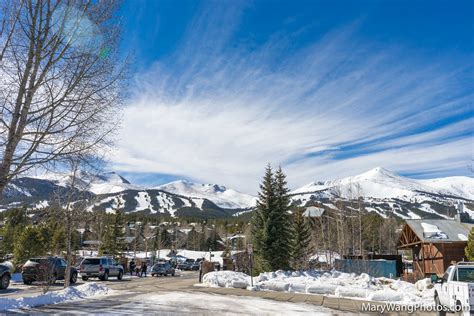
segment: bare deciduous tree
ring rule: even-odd
[[[90,183],[85,183],[83,179],[80,179],[80,174],[81,170],[84,170],[90,156],[86,155],[69,156],[66,163],[70,171],[70,181],[67,188],[56,192],[54,201],[56,204],[54,208],[56,211],[56,215],[63,221],[66,235],[66,267],[64,279],[64,287],[68,287],[70,285],[72,260],[74,253],[72,245],[73,232],[86,211],[89,205],[93,204],[93,199],[95,198],[89,196],[89,190]]]
[[[120,86],[123,82],[125,66],[120,61],[117,48],[120,31],[120,24],[116,16],[117,2],[84,0],[71,1],[53,0],[5,0],[0,15],[0,195],[13,177],[34,167],[47,165],[72,155],[107,145],[110,140],[109,136],[117,124],[117,114],[121,101]]]

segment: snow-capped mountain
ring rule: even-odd
[[[113,172],[96,175],[85,172],[79,172],[76,176],[74,185],[77,197],[82,199],[87,198],[90,202],[89,210],[102,210],[110,213],[119,207],[128,212],[144,212],[154,214],[168,215],[174,217],[186,216],[207,218],[228,217],[236,213],[252,207],[255,203],[255,197],[218,185],[192,183],[188,181],[177,181],[154,188],[147,188],[133,184],[118,174]],[[6,209],[23,205],[36,209],[49,206],[52,200],[57,198],[59,192],[71,187],[73,178],[71,174],[48,173],[40,176],[25,177],[13,180],[6,188],[3,198],[0,202],[0,211]],[[79,192],[86,192],[85,196]]]
[[[362,198],[366,210],[376,212],[383,216],[392,215],[403,218],[443,217],[447,218],[454,216],[457,204],[462,203],[466,204],[465,211],[474,213],[474,179],[469,177],[454,177],[426,180],[418,180],[401,176],[381,167],[377,167],[367,172],[354,176],[336,180],[321,182],[313,182],[291,192],[293,203],[304,205],[320,201],[326,201],[326,206],[334,209],[334,205],[327,201],[338,199],[342,199],[347,202]]]
[[[204,198],[213,202],[220,207],[233,209],[238,208],[248,208],[254,206],[256,202],[256,197],[230,189],[220,185],[214,184],[199,184],[184,180],[179,180],[167,184],[161,185],[155,188],[164,191],[188,197]]]
[[[426,180],[417,180],[401,176],[380,167],[355,176],[329,181],[310,183],[291,192],[292,203],[300,206],[315,205],[335,211],[340,210],[341,206],[348,208],[354,208],[353,202],[361,200],[364,210],[377,213],[383,216],[394,216],[400,218],[448,218],[453,217],[460,202],[464,203],[464,209],[474,217],[474,179],[469,177],[454,177]],[[89,210],[100,210],[110,212],[120,206],[127,212],[142,212],[180,217],[185,216],[208,218],[242,216],[249,213],[256,202],[256,197],[216,184],[201,184],[183,180],[173,182],[150,188],[134,185],[118,174],[113,172],[96,175],[81,171],[76,180],[77,195],[81,191],[87,191],[85,198],[90,201]],[[48,173],[42,176],[26,177],[15,179],[8,185],[0,204],[0,210],[24,205],[33,208],[41,208],[49,205],[57,193],[71,186],[71,175],[67,174]]]
[[[109,172],[96,175],[89,172],[79,171],[76,175],[75,186],[83,190],[87,190],[95,194],[106,194],[115,193],[127,190],[138,190],[143,189],[143,187],[132,184],[127,180],[115,172]],[[51,181],[58,186],[67,187],[71,185],[73,180],[73,175],[68,173],[55,173],[49,172],[42,175],[32,177],[34,178]]]
[[[313,182],[291,192],[292,194],[296,194],[326,190],[337,196],[347,198],[367,197],[374,198],[413,198],[420,194],[420,192],[443,195],[450,195],[470,200],[474,200],[474,178],[466,177],[453,177],[425,180],[417,180],[401,176],[381,167],[377,167],[362,174],[337,180],[322,182]]]

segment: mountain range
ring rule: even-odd
[[[331,210],[337,210],[335,200],[339,206],[352,207],[356,200],[367,211],[377,213],[384,217],[393,216],[400,218],[452,218],[458,205],[462,205],[465,212],[474,214],[474,177],[451,177],[435,179],[419,180],[404,177],[380,167],[362,174],[337,180],[310,183],[290,192],[292,203],[299,206],[314,205]],[[244,216],[251,211],[256,202],[256,197],[216,184],[200,184],[185,180],[181,180],[154,187],[145,187],[133,184],[115,172],[96,175],[81,171],[75,181],[76,198],[88,200],[89,210],[112,212],[119,206],[127,212],[142,212],[180,217],[221,218],[236,216]],[[49,173],[43,176],[16,178],[8,186],[0,203],[0,210],[21,206],[37,209],[47,207],[58,193],[71,186],[72,176],[67,174]]]

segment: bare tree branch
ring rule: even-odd
[[[0,17],[0,179],[0,196],[9,181],[14,177],[32,168],[47,166],[84,152],[99,152],[111,144],[113,134],[118,125],[118,114],[122,101],[121,89],[125,76],[125,62],[120,62],[117,49],[121,26],[116,16],[118,5],[116,1],[102,1],[80,0],[75,1],[43,0],[33,1],[29,0],[17,1],[5,2],[4,12]]]

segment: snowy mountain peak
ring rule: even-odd
[[[178,180],[154,188],[157,189],[176,194],[189,197],[202,198],[208,199],[220,207],[227,208],[248,208],[255,205],[256,198],[250,195],[233,190],[217,184],[200,184],[185,180]]]
[[[362,178],[366,178],[368,179],[373,178],[392,177],[401,177],[391,171],[382,167],[377,167],[370,170],[355,177]]]
[[[436,194],[452,195],[471,200],[474,199],[474,179],[469,177],[454,177],[426,180],[417,180],[402,176],[395,173],[382,167],[377,167],[361,174],[331,181],[322,182],[314,182],[297,189],[291,193],[298,194],[309,192],[315,192],[325,190],[329,190],[332,194],[346,198],[352,198],[358,196],[376,198],[407,198],[416,196],[421,192]]]
[[[113,183],[118,184],[131,184],[128,180],[123,177],[115,172],[108,172],[99,175],[95,177],[105,182]]]
[[[86,171],[81,170],[76,173],[75,187],[89,191],[95,194],[106,194],[115,193],[131,189],[142,189],[141,186],[131,184],[130,182],[115,172],[109,172],[100,174],[96,174]],[[73,178],[73,174],[69,173],[52,173],[50,172],[41,176],[37,176],[34,178],[49,180],[60,186],[66,187],[71,186]]]

